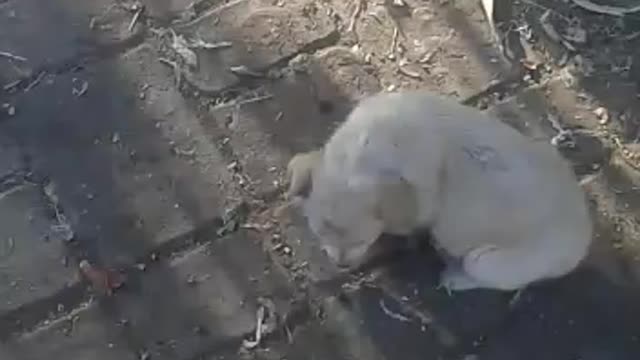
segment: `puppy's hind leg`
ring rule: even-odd
[[[545,258],[531,249],[508,249],[487,245],[473,250],[464,257],[461,269],[447,268],[443,273],[441,280],[442,286],[455,291],[460,291],[481,288],[503,290],[507,291],[520,289],[535,281],[547,277],[552,266]]]

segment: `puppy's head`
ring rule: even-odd
[[[299,198],[310,228],[319,240],[322,248],[333,262],[344,267],[358,266],[365,260],[367,252],[382,233],[387,232],[402,234],[410,232],[414,226],[416,209],[414,189],[400,176],[392,173],[377,174],[373,176],[349,177],[344,174],[332,174],[322,167],[322,152],[299,154],[291,160],[288,167],[290,185],[288,195]]]
[[[355,267],[365,260],[367,251],[382,233],[384,229],[384,222],[375,212],[376,193],[364,188],[353,188],[338,180],[326,179],[322,176],[316,176],[316,181],[309,196],[303,203],[303,211],[308,223],[309,227],[319,240],[321,247],[332,261],[342,267]]]

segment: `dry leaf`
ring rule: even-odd
[[[113,270],[99,268],[90,264],[88,260],[82,260],[79,264],[79,268],[81,273],[87,280],[91,282],[93,288],[107,295],[111,295],[114,290],[118,289],[124,285],[125,280],[123,275]]]

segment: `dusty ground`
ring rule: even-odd
[[[569,1],[515,0],[512,15],[500,28],[505,36],[506,60],[496,46],[479,4],[474,1],[431,1],[235,0],[74,1],[0,0],[0,229],[0,358],[5,359],[221,359],[225,358],[306,359],[636,359],[640,357],[640,310],[639,173],[640,13],[619,16],[596,14]],[[450,297],[435,287],[440,264],[430,252],[407,255],[350,282],[331,281],[331,267],[319,253],[296,214],[279,218],[272,212],[281,202],[283,168],[291,154],[320,145],[357,99],[369,93],[423,87],[490,111],[530,136],[552,140],[571,161],[588,191],[597,228],[593,254],[579,271],[561,280],[539,284],[518,295],[478,290]],[[255,338],[256,314],[268,327],[257,348],[243,342]]]

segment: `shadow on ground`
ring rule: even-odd
[[[12,96],[11,100],[19,111],[14,117],[3,119],[0,128],[2,135],[16,139],[23,150],[34,180],[54,183],[61,208],[75,229],[75,239],[68,245],[73,267],[82,259],[89,259],[93,264],[129,269],[125,288],[113,298],[98,298],[97,305],[79,315],[79,325],[88,317],[94,324],[82,325],[80,329],[91,329],[91,333],[74,333],[72,323],[69,335],[55,345],[45,340],[29,349],[7,345],[6,349],[14,359],[78,356],[100,351],[109,343],[136,358],[150,355],[154,358],[190,358],[228,347],[237,349],[254,324],[258,296],[271,296],[278,305],[287,302],[292,294],[285,280],[275,272],[269,273],[269,264],[256,238],[239,232],[216,240],[216,231],[228,206],[237,201],[232,177],[227,174],[221,155],[214,152],[207,153],[214,169],[204,175],[202,169],[176,155],[169,128],[184,130],[196,116],[194,112],[181,108],[182,97],[173,86],[172,73],[156,74],[142,80],[152,82],[162,100],[175,101],[172,105],[179,110],[158,115],[157,104],[148,105],[141,95],[142,84],[118,62],[106,60],[95,64],[79,65],[68,72],[48,75],[26,93]],[[78,8],[68,9],[61,7],[50,13],[34,3],[30,11],[38,13],[39,27],[47,29],[62,27],[68,33],[74,30],[66,24],[89,23],[89,16]],[[207,224],[210,230],[203,239],[196,239],[194,234],[183,236],[182,244],[174,244],[175,237]],[[36,44],[49,42],[45,31],[27,40]],[[81,343],[94,333],[105,337],[88,344]],[[198,256],[170,253],[186,248]],[[198,242],[212,242],[204,247],[198,247]],[[135,270],[144,265],[147,271]]]

